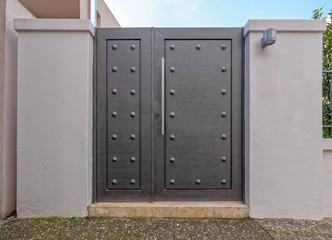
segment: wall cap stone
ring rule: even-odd
[[[80,19],[15,19],[14,22],[14,28],[17,32],[30,31],[65,31],[63,32],[69,31],[73,32],[77,31],[79,32],[83,32],[88,31],[93,37],[95,33],[94,27],[90,20]]]
[[[331,150],[332,152],[332,139],[324,139],[323,138],[322,143],[323,150]]]
[[[265,29],[270,28],[274,28],[279,32],[316,32],[321,33],[325,31],[326,27],[326,21],[324,20],[305,19],[291,20],[281,20],[273,19],[269,20],[265,19],[267,20],[248,20],[248,21],[244,27],[243,35],[244,39],[249,33],[254,32],[263,32]]]

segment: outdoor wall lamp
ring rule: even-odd
[[[274,44],[276,41],[276,29],[270,28],[268,29],[266,29],[263,34],[263,38],[261,40],[261,46],[264,47]]]

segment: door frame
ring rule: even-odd
[[[200,39],[204,40],[219,39],[228,39],[232,40],[232,87],[234,83],[233,80],[236,79],[235,83],[237,87],[235,94],[232,91],[232,109],[237,108],[235,115],[232,110],[232,119],[236,121],[236,124],[232,124],[232,157],[236,156],[239,160],[236,164],[236,168],[238,172],[239,179],[237,179],[241,186],[236,193],[236,199],[232,198],[220,200],[220,197],[207,199],[207,201],[244,201],[245,192],[244,173],[244,126],[244,98],[243,94],[244,88],[243,76],[244,72],[243,66],[244,58],[244,46],[242,34],[244,28],[143,28],[135,28],[134,33],[128,35],[125,33],[127,28],[95,28],[96,32],[94,42],[93,63],[93,140],[92,193],[92,198],[93,202],[111,201],[132,202],[136,201],[140,202],[149,201],[155,202],[160,201],[190,201],[190,200],[183,200],[183,197],[176,194],[165,195],[165,193],[169,193],[173,190],[165,190],[155,185],[160,180],[160,176],[155,174],[157,166],[156,161],[158,147],[155,143],[157,137],[155,133],[160,133],[160,127],[157,122],[155,113],[160,112],[160,89],[157,83],[160,79],[160,60],[158,56],[165,56],[164,48],[158,49],[158,42],[168,39]],[[151,132],[151,140],[148,140],[151,150],[150,158],[149,162],[151,171],[151,181],[150,188],[138,193],[129,199],[124,198],[123,190],[119,191],[119,194],[113,195],[111,200],[104,200],[97,197],[98,173],[97,161],[101,154],[98,148],[100,133],[103,130],[98,127],[100,121],[96,115],[100,112],[98,105],[101,99],[98,95],[99,89],[97,76],[102,75],[101,69],[97,67],[106,56],[105,53],[101,58],[97,53],[104,45],[105,39],[140,39],[138,36],[150,38],[151,44],[150,52],[151,60],[151,74],[150,78],[151,88],[151,98],[150,113],[151,121],[149,121]],[[190,197],[195,197],[189,190],[187,195]],[[161,198],[156,194],[158,190],[162,193]],[[238,146],[235,152],[234,145]],[[167,38],[162,36],[167,34]],[[231,174],[233,179],[235,174]],[[237,99],[234,99],[236,94]],[[130,190],[131,194],[134,191]],[[129,28],[132,32],[134,30]],[[194,199],[192,201],[199,201]],[[236,56],[234,59],[233,54]]]

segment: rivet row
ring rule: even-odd
[[[134,73],[136,70],[137,69],[133,66],[129,69],[130,71],[130,72]],[[118,69],[115,65],[113,68],[112,66],[112,72],[114,72],[114,73],[118,71]]]
[[[131,134],[130,137],[131,140],[133,140],[137,137],[136,136],[135,134]],[[115,134],[113,134],[112,137],[113,140],[115,140],[119,137]]]
[[[175,136],[176,135],[172,134],[169,136],[170,140],[173,140],[171,141],[175,140]],[[222,140],[225,140],[227,138],[226,134],[222,134],[221,137]]]
[[[175,184],[175,179],[170,179],[169,182],[172,186],[173,185]],[[201,184],[201,180],[200,179],[196,179],[195,182],[198,186],[199,185]],[[226,179],[222,179],[221,182],[222,185],[224,185],[228,182],[227,181]]]
[[[169,159],[170,163],[174,163],[175,162],[175,158],[174,157],[170,157]],[[226,162],[227,158],[224,156],[221,157],[221,162]]]
[[[131,118],[133,118],[137,115],[136,114],[135,112],[131,112],[130,115]],[[118,113],[117,115],[117,112],[112,112],[112,117],[115,117],[113,118],[117,117]]]
[[[118,160],[119,159],[115,156],[112,157],[112,162],[117,162]],[[136,158],[132,156],[131,158],[130,156],[130,162],[134,162],[132,163],[136,162]]]
[[[112,93],[113,95],[117,95],[118,92],[117,89],[112,89]],[[131,91],[130,89],[130,94],[133,95],[137,94],[136,93],[136,92],[133,88]]]
[[[196,50],[200,50],[201,49],[201,45],[199,44],[198,44],[195,46]],[[224,50],[227,48],[226,44],[221,44],[221,49]],[[175,50],[175,45],[173,44],[171,44],[169,48],[171,49],[169,50]]]
[[[130,184],[134,185],[136,183],[135,179],[131,179],[130,182]],[[116,185],[117,184],[117,180],[115,179],[112,180],[112,185]]]
[[[136,48],[135,44],[131,44],[133,45],[130,45],[130,49],[133,50],[137,49]],[[118,46],[115,44],[112,45],[112,50],[117,50]]]

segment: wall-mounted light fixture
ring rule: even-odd
[[[264,47],[274,44],[276,41],[276,29],[270,28],[268,29],[266,29],[263,34],[263,38],[261,40],[261,46]]]

